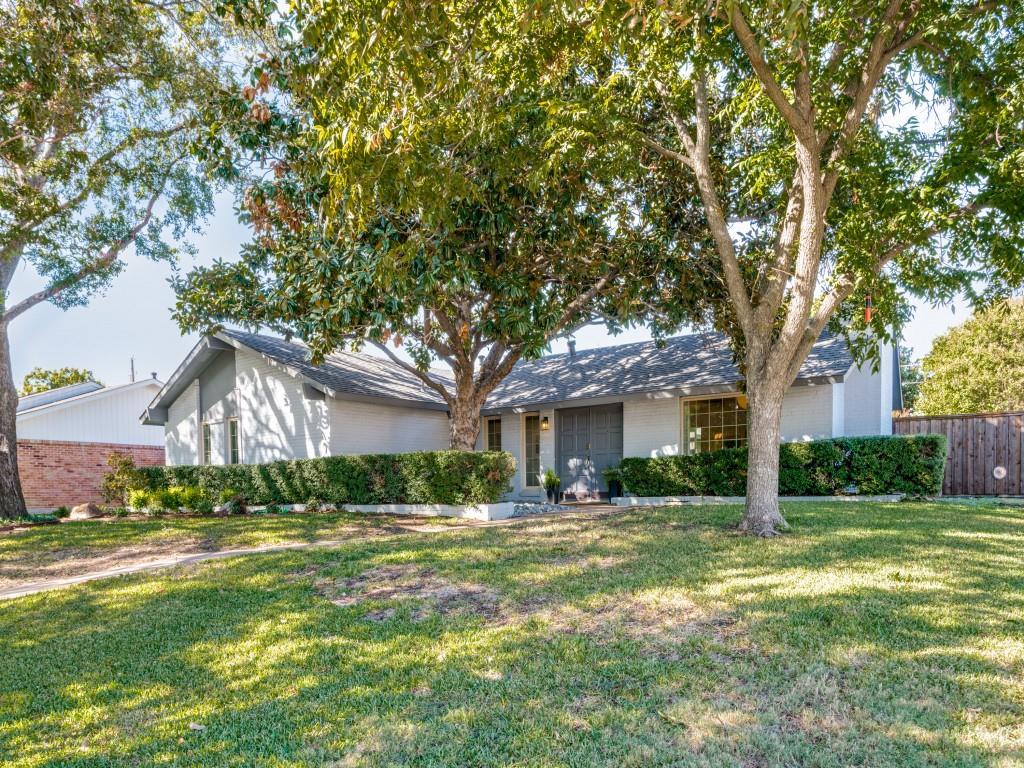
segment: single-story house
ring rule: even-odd
[[[48,510],[56,507],[103,501],[100,491],[102,479],[108,470],[107,459],[112,452],[131,454],[137,465],[160,465],[164,463],[164,429],[139,423],[138,414],[164,386],[155,376],[123,385],[105,387],[93,380],[21,397],[18,402],[16,418],[19,476],[27,507],[32,510]]]
[[[402,367],[386,359],[339,350],[314,366],[304,345],[270,336],[226,330],[201,340],[161,389],[141,418],[143,423],[165,426],[167,464],[252,463],[343,454],[380,453],[445,449],[449,443],[448,409],[441,397]],[[520,362],[486,402],[478,448],[510,451],[519,463],[511,497],[526,499],[543,497],[542,474],[550,466],[560,475],[563,489],[585,496],[606,491],[600,471],[627,456],[663,456],[742,445],[746,442],[746,398],[737,390],[741,380],[726,339],[716,333],[672,337],[662,347],[653,342],[623,344]],[[843,338],[825,333],[815,345],[785,399],[782,423],[783,440],[799,441],[838,436],[892,434],[892,411],[901,407],[895,347],[885,346],[878,371],[856,365]]]

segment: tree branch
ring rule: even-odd
[[[692,169],[693,164],[689,157],[684,154],[666,147],[660,143],[646,136],[642,136],[641,140],[644,145],[656,153],[668,159],[678,162],[683,165]]]
[[[700,72],[695,81],[696,119],[696,139],[687,150],[690,155],[709,226],[724,270],[728,292],[744,335],[753,332],[753,311],[750,297],[743,279],[734,244],[729,233],[726,218],[715,186],[710,157],[710,141],[711,127],[706,87],[705,73]]]
[[[408,372],[416,376],[422,382],[441,395],[445,402],[451,407],[453,403],[451,396],[444,385],[429,376],[429,371],[425,372],[394,354],[390,348],[385,344],[373,339],[368,339],[369,342],[383,352],[394,363],[398,365]]]
[[[738,3],[731,3],[728,11],[729,21],[736,36],[751,63],[755,73],[769,98],[795,133],[806,139],[814,133],[813,124],[809,123],[792,102],[786,97],[767,62],[752,30],[748,24],[740,8]]]
[[[103,271],[114,264],[124,249],[131,245],[152,219],[156,203],[162,195],[166,184],[167,176],[165,176],[164,181],[150,197],[142,217],[126,235],[114,243],[100,256],[74,273],[62,279],[56,280],[45,288],[27,297],[5,311],[0,318],[0,322],[6,324],[29,309],[43,302],[57,297],[86,278]]]

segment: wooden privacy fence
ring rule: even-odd
[[[1024,412],[1002,413],[901,417],[894,419],[894,433],[899,434],[944,434],[948,441],[948,454],[942,493],[949,495],[1024,495]]]

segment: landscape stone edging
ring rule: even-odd
[[[636,506],[706,505],[745,504],[746,496],[672,496],[650,497],[627,496],[610,499],[613,505],[625,507]],[[779,502],[830,502],[834,501],[855,502],[867,502],[884,503],[901,501],[906,494],[862,495],[832,496],[779,496]]]

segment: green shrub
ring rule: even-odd
[[[66,506],[60,506],[54,509],[52,513],[55,518],[61,519],[69,517],[71,510]]]
[[[132,489],[128,492],[127,501],[129,507],[138,510],[146,509],[150,507],[151,497],[151,491],[147,489]]]
[[[852,437],[780,445],[779,494],[783,496],[818,495],[843,495],[850,487],[865,495],[896,493],[920,496],[940,494],[946,458],[946,439],[940,435],[914,435],[909,436]],[[742,496],[746,489],[747,452],[745,447],[692,455],[651,458],[624,458],[620,466],[622,481],[631,494],[639,496],[673,496],[696,495]]]
[[[101,486],[101,493],[105,501],[110,504],[123,504],[127,502],[129,494],[132,490],[144,488],[146,484],[145,478],[136,466],[131,455],[119,452],[113,452],[107,456],[107,465],[111,470],[104,475]]]
[[[313,497],[326,504],[457,504],[494,503],[507,491],[516,467],[512,454],[504,452],[437,451],[400,454],[354,455],[283,461],[257,465],[217,465],[146,467],[139,469],[148,489],[155,491],[178,486],[198,486],[223,503],[240,499],[242,504],[259,505],[300,503]]]

